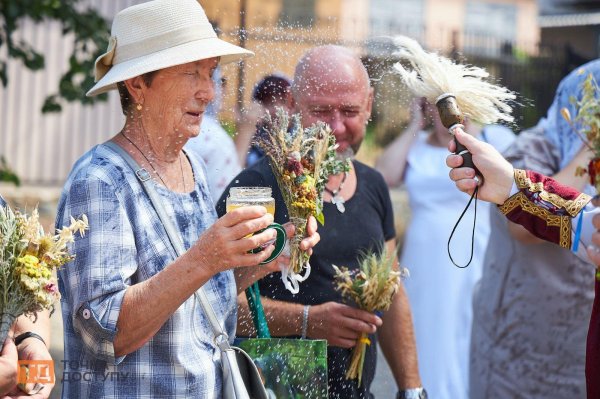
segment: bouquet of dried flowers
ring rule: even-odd
[[[13,323],[21,315],[33,315],[45,309],[51,309],[56,300],[60,298],[56,279],[53,275],[54,270],[73,259],[66,249],[67,244],[73,242],[76,231],[82,236],[87,228],[87,218],[84,214],[80,220],[71,219],[71,225],[58,230],[56,235],[44,234],[43,229],[40,224],[37,209],[29,216],[19,212],[14,212],[8,207],[0,207],[0,346],[4,342]]]
[[[331,130],[325,123],[320,122],[303,129],[298,113],[291,116],[279,107],[274,118],[269,113],[265,118],[265,129],[255,137],[255,142],[265,153],[269,157],[271,166],[286,205],[290,219],[295,227],[295,235],[290,243],[290,267],[282,270],[282,280],[287,289],[294,293],[299,292],[299,283],[305,280],[310,273],[309,255],[299,249],[299,244],[306,235],[306,225],[308,217],[312,215],[322,224],[324,223],[323,210],[323,191],[330,175],[350,170],[348,160],[341,160],[336,157],[336,147],[335,138]],[[306,271],[304,275],[300,274],[304,268]]]
[[[592,73],[590,73],[584,81],[582,85],[582,96],[580,100],[574,97],[569,98],[576,108],[576,116],[572,118],[568,109],[566,107],[561,109],[562,116],[579,136],[584,143],[593,153],[593,157],[586,167],[579,167],[575,170],[577,176],[589,175],[590,182],[600,194],[600,98],[600,89]],[[584,73],[583,69],[580,73]]]
[[[390,254],[384,249],[379,252],[371,252],[361,256],[359,269],[349,270],[345,267],[338,267],[334,265],[336,290],[340,291],[344,298],[354,303],[361,309],[371,312],[379,312],[387,310],[391,305],[393,298],[399,287],[402,273],[393,269],[396,259],[395,254]],[[360,387],[367,344],[370,345],[369,335],[362,333],[352,352],[350,364],[346,374],[346,379],[357,379]]]

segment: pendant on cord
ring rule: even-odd
[[[331,197],[331,203],[337,206],[337,210],[341,213],[345,213],[345,200],[340,194],[344,184],[348,176],[347,170],[344,174],[339,186],[336,190],[331,190],[325,186],[323,191],[328,192]]]
[[[345,211],[345,200],[341,195],[337,194],[334,196],[333,196],[331,200],[332,204],[336,205],[337,209],[340,213],[344,213]]]

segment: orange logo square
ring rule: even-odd
[[[53,360],[18,360],[19,365],[18,382],[20,384],[34,383],[47,384],[52,384],[55,382],[54,365]]]

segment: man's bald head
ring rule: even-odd
[[[296,67],[292,89],[294,96],[297,102],[305,93],[313,93],[316,91],[329,91],[336,88],[359,89],[363,91],[366,97],[369,93],[370,86],[368,74],[360,58],[347,48],[335,45],[326,45],[313,48],[306,53],[300,60]]]
[[[318,121],[325,122],[331,127],[339,145],[338,152],[344,152],[350,148],[357,153],[366,131],[366,125],[370,117],[373,98],[373,90],[370,86],[367,72],[360,59],[350,50],[340,46],[328,45],[314,48],[308,51],[301,59],[296,68],[292,89],[292,94],[296,111],[301,113],[303,126],[308,126]]]

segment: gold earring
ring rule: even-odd
[[[136,105],[136,109],[139,111],[141,111],[143,107],[142,104],[138,103]]]

